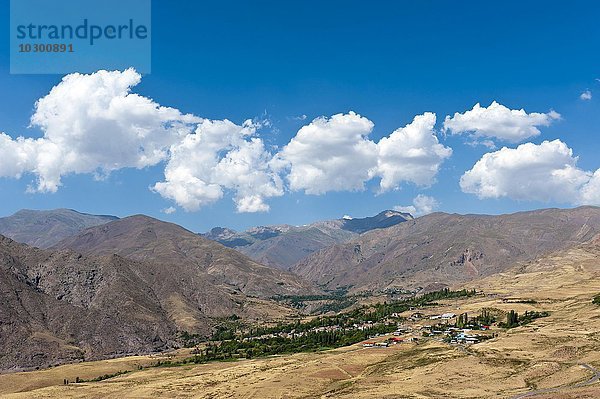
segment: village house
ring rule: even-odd
[[[411,321],[416,321],[421,319],[424,318],[425,315],[423,313],[419,312],[414,312],[416,313],[412,313],[410,317],[408,319]]]

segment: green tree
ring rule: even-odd
[[[511,328],[518,325],[519,323],[519,318],[518,313],[513,310],[511,310],[507,315],[507,322],[506,324],[507,328]]]

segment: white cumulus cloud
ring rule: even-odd
[[[167,215],[172,214],[176,212],[176,208],[172,206],[166,208],[161,210],[161,212],[167,214]]]
[[[592,98],[592,92],[590,90],[586,90],[580,94],[580,99],[585,101],[586,100],[591,100]]]
[[[4,133],[0,133],[0,177],[7,177],[20,178],[25,173],[34,169],[40,141],[35,139],[19,137],[15,141],[11,137]]]
[[[95,173],[99,178],[115,170],[127,167],[141,168],[154,165],[167,158],[167,147],[191,131],[191,125],[201,120],[191,115],[186,115],[175,109],[161,106],[149,99],[130,92],[131,88],[139,83],[140,75],[131,69],[122,72],[100,71],[91,75],[74,74],[68,75],[45,96],[36,102],[35,111],[31,119],[31,125],[40,128],[43,133],[43,138],[33,139],[20,137],[14,140],[6,135],[2,137],[2,152],[13,152],[13,156],[0,158],[0,175],[19,178],[25,172],[36,174],[38,182],[34,190],[42,192],[55,192],[61,184],[61,176],[73,173]]]
[[[195,211],[222,198],[224,194],[224,189],[232,189],[235,193],[234,199],[239,212],[256,212],[269,210],[269,206],[264,202],[265,198],[283,195],[281,179],[268,166],[271,156],[265,149],[262,140],[254,136],[257,126],[248,120],[241,126],[227,120],[219,121],[204,120],[193,134],[188,134],[182,141],[172,145],[170,151],[171,155],[165,169],[165,181],[156,183],[152,188],[164,197],[171,199],[188,211]]]
[[[388,137],[382,138],[377,145],[378,151],[378,160],[377,173],[381,178],[380,187],[382,191],[397,189],[402,182],[410,182],[423,186],[432,185],[443,161],[451,156],[453,150],[440,144],[434,130],[436,115],[432,113],[425,113],[414,118],[413,122],[395,131]]]
[[[579,198],[577,202],[578,205],[595,205],[600,206],[600,169],[598,169],[592,176],[590,180],[582,187]]]
[[[383,138],[377,143],[367,138],[375,125],[370,120],[353,112],[346,114],[337,114],[329,118],[318,118],[300,129],[296,136],[281,151],[274,162],[281,168],[285,166],[289,167],[288,179],[292,190],[303,190],[309,194],[322,194],[329,191],[362,190],[366,182],[373,178],[381,177],[380,188],[382,192],[399,188],[402,182],[411,182],[418,185],[429,185],[433,183],[441,165],[452,153],[451,149],[440,144],[435,134],[435,114],[431,113],[416,116],[413,122]]]
[[[498,151],[485,154],[474,166],[461,177],[460,184],[463,192],[474,194],[481,198],[500,198],[505,197],[517,200],[546,202],[555,201],[560,203],[583,204],[600,204],[600,171],[594,173],[577,168],[577,157],[573,156],[573,151],[566,144],[559,140],[545,141],[538,145],[531,143],[525,143],[513,149],[504,147]]]
[[[289,165],[290,170],[287,177],[292,190],[303,190],[309,194],[322,194],[329,191],[360,190],[364,189],[364,182],[370,178],[373,170],[377,165],[377,145],[367,138],[374,126],[373,122],[353,112],[346,114],[336,114],[329,118],[321,117],[302,127],[287,145],[280,152],[276,161],[278,165]]]
[[[435,130],[436,116],[432,112],[416,116],[411,123],[376,142],[368,139],[375,125],[370,120],[353,112],[318,118],[300,128],[296,135],[277,153],[270,152],[258,134],[258,129],[270,127],[268,123],[246,122],[239,124],[226,120],[210,120],[163,105],[132,91],[141,82],[141,75],[132,69],[122,71],[100,71],[90,74],[75,73],[66,76],[43,97],[36,102],[30,125],[43,133],[39,138],[13,137],[0,132],[0,177],[21,178],[25,175],[35,175],[36,181],[30,190],[36,192],[57,192],[64,177],[73,174],[91,174],[100,179],[122,168],[144,168],[164,164],[164,179],[151,185],[150,189],[188,211],[195,211],[217,201],[230,194],[239,212],[269,211],[268,198],[284,195],[285,189],[313,194],[321,194],[331,191],[363,190],[367,181],[380,178],[380,192],[396,189],[407,182],[422,186],[432,185],[441,165],[453,151],[439,143]],[[174,208],[169,206],[164,212],[172,212]]]
[[[164,197],[172,200],[187,210],[196,210],[221,198],[227,189],[233,192],[238,211],[243,212],[265,211],[269,208],[264,202],[265,198],[283,194],[280,179],[269,170],[268,163],[271,157],[265,150],[261,139],[252,136],[257,127],[249,122],[240,127],[229,121],[211,121],[164,106],[130,91],[141,81],[141,75],[132,69],[122,71],[99,71],[88,75],[75,73],[68,75],[45,96],[36,102],[30,125],[41,128],[44,137],[36,139],[20,137],[14,139],[0,132],[0,177],[19,178],[28,172],[37,176],[37,185],[30,190],[41,192],[56,192],[63,176],[75,173],[91,173],[100,178],[122,168],[142,168],[166,162],[165,181],[158,183],[152,188]]]
[[[451,117],[446,115],[443,130],[454,135],[467,134],[477,143],[482,139],[494,139],[513,143],[517,143],[540,134],[539,126],[548,126],[555,120],[560,119],[560,114],[554,111],[546,113],[527,113],[524,109],[512,110],[494,101],[486,108],[477,103],[472,109],[461,114],[457,112]]]
[[[414,216],[420,216],[424,215],[429,214],[435,211],[439,208],[439,202],[433,197],[420,194],[413,199],[413,204],[408,206],[395,206],[394,210],[401,212],[405,212],[409,213]]]

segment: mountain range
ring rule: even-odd
[[[24,241],[46,246],[59,235],[69,235],[45,249],[39,249],[0,235],[0,338],[0,370],[40,367],[64,362],[102,358],[174,348],[181,344],[180,335],[185,332],[208,336],[219,321],[234,316],[253,323],[272,322],[298,313],[276,297],[320,296],[328,290],[380,295],[390,290],[454,286],[504,273],[517,265],[589,242],[600,233],[600,207],[582,207],[574,209],[548,209],[497,216],[436,213],[413,219],[408,215],[387,211],[370,219],[338,219],[299,227],[287,226],[260,227],[240,233],[212,229],[211,236],[229,242],[233,249],[176,225],[142,215],[121,218],[88,215],[66,210],[17,213],[18,217],[3,218],[4,225]],[[278,264],[262,264],[242,253],[242,249],[263,248]],[[99,225],[82,228],[88,217]],[[51,221],[37,226],[35,220]],[[252,244],[239,245],[243,238]],[[281,269],[292,264],[289,271]],[[16,226],[24,226],[22,233]]]
[[[397,287],[408,288],[422,287],[434,283],[455,284],[501,272],[517,262],[535,259],[543,254],[571,247],[589,240],[600,231],[600,207],[581,207],[574,209],[547,209],[496,216],[434,213],[388,228],[368,232],[348,242],[327,247],[305,258],[292,267],[291,271],[310,280],[327,289],[347,287],[354,291],[385,289]]]
[[[240,232],[221,227],[214,228],[203,236],[236,250],[263,264],[283,269],[288,269],[305,257],[325,247],[349,241],[368,231],[390,227],[414,219],[410,214],[391,210],[386,210],[372,217],[358,218],[345,217],[340,219],[317,222],[301,226],[282,225],[264,226],[256,227]]]
[[[102,256],[116,254],[125,258],[152,264],[157,268],[156,272],[163,275],[155,277],[162,281],[163,288],[167,293],[174,289],[190,289],[197,291],[199,287],[187,285],[202,282],[208,284],[202,291],[194,294],[210,297],[209,291],[217,288],[231,295],[246,295],[258,297],[269,297],[277,295],[299,293],[311,288],[300,279],[291,273],[259,264],[234,250],[200,236],[175,224],[165,222],[142,215],[135,215],[103,225],[87,229],[76,235],[65,239],[53,247],[53,249],[70,249],[83,254]],[[165,287],[166,278],[173,278],[174,287]],[[209,307],[209,311],[214,311],[214,307]]]
[[[3,305],[0,309],[0,369],[30,368],[68,361],[116,356],[131,353],[155,351],[177,347],[179,335],[186,332],[207,336],[218,319],[233,316],[254,320],[270,320],[286,314],[290,311],[269,298],[274,296],[318,293],[311,284],[288,272],[261,265],[241,254],[173,224],[139,215],[125,218],[87,229],[47,250],[37,249],[0,236],[0,299]]]
[[[30,247],[0,236],[0,293],[2,305],[0,309],[0,370],[39,367],[66,362],[115,356],[131,353],[162,350],[171,347],[171,339],[176,337],[176,327],[162,308],[159,300],[135,271],[143,270],[145,266],[117,256],[96,258],[83,256],[72,251],[48,251]]]

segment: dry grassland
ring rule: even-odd
[[[556,390],[528,397],[573,399],[600,398],[600,382],[574,387],[591,379],[595,374],[590,368],[600,369],[600,307],[591,303],[592,296],[600,292],[600,252],[596,246],[584,246],[515,267],[512,271],[477,281],[468,285],[484,291],[486,295],[465,300],[447,301],[437,309],[426,309],[432,313],[444,311],[478,313],[483,307],[504,311],[547,310],[552,314],[525,326],[506,331],[497,329],[498,337],[466,348],[448,345],[434,340],[424,340],[419,344],[403,344],[385,348],[363,348],[359,345],[324,352],[290,355],[259,359],[166,368],[152,368],[134,372],[100,382],[63,385],[63,378],[89,378],[121,370],[135,370],[137,366],[157,361],[156,357],[135,357],[62,366],[46,370],[0,376],[0,395],[4,398],[321,398],[515,398],[532,390]],[[535,300],[537,303],[510,303],[505,298]]]

